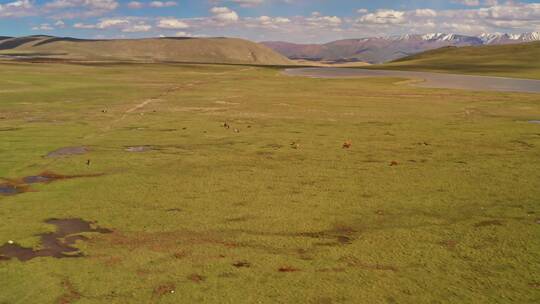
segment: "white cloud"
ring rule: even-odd
[[[166,2],[160,1],[153,1],[149,3],[148,6],[154,8],[158,8],[173,7],[178,5],[178,3],[174,1],[164,1]]]
[[[370,24],[399,24],[405,22],[405,12],[401,11],[391,10],[378,10],[373,13],[367,14],[361,17],[359,21],[363,23]]]
[[[480,6],[480,0],[455,0],[452,2],[460,4],[467,6]]]
[[[117,27],[121,25],[125,25],[129,24],[129,20],[125,19],[104,19],[95,26],[100,29],[104,29],[113,27]]]
[[[298,19],[295,21],[300,22],[306,26],[313,28],[330,27],[336,27],[340,26],[343,22],[343,21],[340,17],[334,16],[324,16],[319,12],[313,12],[310,17]]]
[[[148,32],[148,31],[152,30],[152,26],[147,24],[146,21],[135,17],[127,17],[123,18],[103,18],[98,22],[94,24],[76,23],[72,27],[78,29],[82,29],[107,30],[117,30],[121,32],[128,33]]]
[[[70,19],[100,16],[115,10],[119,7],[119,3],[115,0],[54,0],[44,4],[42,8],[42,14],[47,14],[57,19]]]
[[[31,1],[27,0],[18,0],[20,1],[9,2],[4,4],[0,4],[0,17],[20,17],[29,16],[35,14],[34,6]]]
[[[131,33],[143,32],[147,32],[151,30],[152,28],[153,27],[147,24],[132,24],[134,25],[130,25],[121,29],[122,32]]]
[[[418,9],[414,11],[415,15],[419,17],[435,17],[437,16],[437,12],[435,10],[429,9]]]
[[[265,1],[263,0],[232,0],[230,1],[238,4],[242,7],[253,7],[261,4]]]
[[[142,9],[146,7],[155,8],[166,8],[178,6],[178,2],[176,1],[153,1],[146,3],[138,1],[132,1],[128,3],[127,2],[126,6],[131,9]]]
[[[37,26],[32,27],[32,30],[37,31],[50,31],[54,30],[54,27],[47,23],[44,23]]]
[[[187,23],[181,20],[172,18],[165,18],[167,19],[163,19],[159,20],[156,26],[161,29],[185,29],[190,27]]]
[[[256,18],[252,18],[244,20],[245,24],[245,26],[257,27],[261,27],[271,29],[277,29],[281,26],[291,23],[291,19],[282,17],[276,17],[263,16]]]
[[[52,9],[58,9],[73,8],[84,7],[90,9],[103,10],[108,11],[116,9],[119,5],[116,0],[55,0],[46,4],[45,3],[45,8]]]
[[[73,28],[78,29],[95,29],[97,28],[96,25],[90,24],[79,23],[75,23],[73,26]]]
[[[239,18],[238,14],[234,11],[226,7],[214,7],[210,10],[213,15],[214,19],[220,22],[228,23],[231,22],[235,22],[239,20]]]
[[[128,8],[133,9],[140,9],[144,7],[144,3],[137,1],[132,1],[127,4],[127,5]]]

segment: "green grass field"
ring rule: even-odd
[[[387,64],[373,66],[368,68],[406,70],[441,72],[447,72],[459,74],[474,74],[495,76],[540,79],[540,42],[530,42],[532,43],[473,47],[457,47],[443,48],[429,51],[394,61]]]
[[[25,261],[0,257],[0,303],[407,303],[538,303],[540,296],[540,125],[529,121],[540,120],[540,94],[527,94],[424,89],[398,83],[404,79],[315,79],[286,77],[274,68],[208,65],[84,65],[4,63],[0,64],[0,175],[5,187],[16,186],[27,193],[0,196],[0,247],[12,243],[35,251],[52,246],[41,242],[40,234],[56,231],[49,219],[83,219],[113,233],[85,232],[87,239],[71,240],[85,257],[61,258],[41,257]],[[47,171],[63,175],[94,175],[25,186],[21,178]],[[53,150],[85,146],[87,154],[44,157]],[[343,143],[350,140],[352,147],[344,150]]]

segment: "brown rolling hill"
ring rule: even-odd
[[[265,45],[279,53],[291,59],[300,59],[318,61],[322,61],[365,62],[374,64],[405,57],[414,54],[420,53],[424,51],[452,45],[457,46],[480,45],[482,41],[475,39],[471,39],[464,41],[459,40],[455,41],[442,41],[426,40],[420,35],[412,36],[387,38],[375,37],[376,38],[355,39],[339,40],[324,44],[299,44],[283,42],[261,42]]]
[[[46,36],[31,36],[24,37],[0,39],[0,55],[9,58],[43,58],[88,61],[123,61],[146,62],[179,62],[202,63],[245,64],[264,65],[289,65],[293,64],[290,60],[267,47],[247,40],[232,38],[173,38],[175,37],[140,39],[99,40],[91,40]]]

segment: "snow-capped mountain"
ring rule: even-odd
[[[432,33],[421,35],[411,35],[409,34],[401,36],[394,36],[388,37],[385,39],[394,40],[414,40],[420,38],[424,41],[439,42],[456,42],[461,43],[468,42],[472,44],[489,44],[512,43],[530,42],[535,41],[540,41],[540,32],[531,32],[527,33],[514,34],[498,33],[485,33],[478,36],[472,36],[449,33]]]
[[[527,42],[534,41],[540,41],[540,32],[529,32],[531,33],[526,33],[515,35],[511,35],[511,39],[521,41]]]
[[[478,36],[483,42],[483,43],[488,45],[493,44],[521,43],[525,42],[540,41],[540,32],[532,32],[528,33],[517,34],[495,33],[488,33],[482,34]]]
[[[398,36],[380,37],[340,40],[324,44],[296,44],[285,42],[263,42],[263,44],[288,57],[294,59],[322,60],[331,61],[363,61],[373,63],[379,63],[442,47],[455,46],[455,47],[489,45],[523,43],[535,41],[540,41],[540,32],[531,32],[529,33],[514,34],[496,33],[487,33],[476,36],[472,36],[448,33],[411,34]]]
[[[466,43],[468,42],[472,44],[481,44],[482,42],[480,38],[479,37],[460,35],[456,34],[436,33],[432,33],[430,34],[422,35],[422,39],[425,41],[442,42],[449,42]]]

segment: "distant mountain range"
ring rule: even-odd
[[[503,34],[499,33],[471,36],[443,33],[435,33],[420,35],[409,35],[385,37],[373,37],[369,38],[340,40],[324,44],[299,44],[277,41],[261,42],[266,46],[291,59],[301,59],[317,61],[324,61],[347,62],[362,61],[370,63],[380,63],[390,61],[426,51],[443,47],[456,47],[523,43],[535,41],[540,41],[540,31],[520,34]]]

